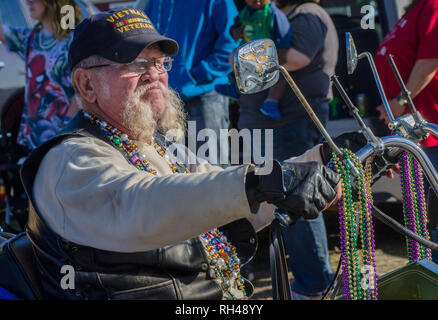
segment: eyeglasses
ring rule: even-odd
[[[165,57],[161,57],[149,60],[147,59],[138,58],[132,62],[128,63],[104,64],[87,67],[84,69],[90,69],[103,67],[114,66],[121,66],[126,67],[128,71],[139,75],[144,74],[149,68],[152,64],[159,73],[163,73],[171,70],[173,58],[166,56]]]

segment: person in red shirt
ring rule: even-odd
[[[395,118],[409,112],[409,108],[404,102],[400,94],[401,89],[387,59],[387,54],[392,54],[401,76],[411,94],[414,104],[426,121],[438,124],[438,77],[436,73],[438,66],[438,0],[413,0],[407,9],[405,14],[385,37],[376,52],[374,60],[393,114]],[[427,147],[438,146],[438,139],[430,135],[422,144]],[[382,104],[376,108],[380,113],[380,119],[388,123],[389,119],[384,108]]]
[[[414,104],[425,120],[432,123],[438,123],[438,77],[437,73],[438,63],[438,0],[413,0],[406,10],[405,14],[385,37],[376,52],[374,60],[386,94],[393,114],[396,119],[410,110],[400,95],[401,89],[387,59],[387,54],[392,54],[401,76],[411,94]],[[432,240],[438,243],[438,198],[429,186],[425,186],[427,193],[429,227]],[[430,134],[427,139],[422,142],[422,147],[430,147],[424,149],[432,162],[438,169],[438,139]],[[388,123],[389,119],[384,107],[381,105],[376,108],[380,113],[380,119]],[[432,261],[438,264],[438,251],[432,251]]]

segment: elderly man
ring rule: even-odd
[[[240,267],[253,256],[256,246],[256,231],[271,223],[275,206],[295,219],[301,216],[312,219],[336,199],[339,179],[338,175],[317,162],[289,163],[287,169],[274,162],[269,173],[249,164],[223,169],[195,159],[186,166],[169,152],[165,134],[171,132],[181,132],[185,125],[181,102],[167,84],[172,60],[178,49],[177,42],[158,34],[146,15],[139,11],[128,9],[101,13],[87,18],[76,28],[69,55],[73,83],[77,91],[75,101],[82,109],[64,132],[35,150],[23,165],[22,179],[32,204],[27,233],[33,245],[45,292],[48,298],[79,299],[245,299],[252,295],[252,285],[240,275]],[[63,286],[61,268],[68,264],[75,269],[74,286]],[[310,151],[297,160],[320,159],[319,149]],[[179,144],[179,152],[195,158],[186,148]]]

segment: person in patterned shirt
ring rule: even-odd
[[[61,8],[66,5],[73,6],[75,14],[75,26],[81,21],[81,10],[73,0],[27,0],[31,17],[39,22],[33,28],[23,28],[0,25],[0,39],[9,50],[18,54],[26,63],[25,103],[18,135],[17,143],[29,151],[35,148],[55,135],[66,122],[76,113],[74,109],[69,110],[70,102],[74,92],[70,79],[70,71],[68,65],[68,52],[72,37],[71,29],[63,28],[61,24],[62,19]]]

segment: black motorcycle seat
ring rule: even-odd
[[[38,300],[43,299],[41,284],[31,243],[24,232],[13,237],[0,242],[0,286],[6,289],[21,299],[30,300]],[[1,237],[4,239],[7,237]]]

